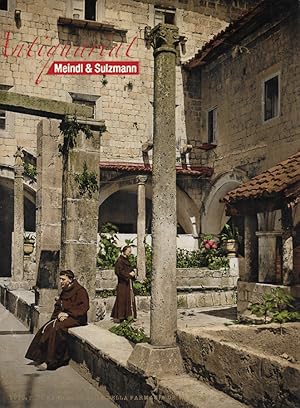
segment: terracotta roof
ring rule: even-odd
[[[257,176],[230,192],[224,197],[223,201],[230,205],[246,200],[250,200],[262,198],[271,198],[279,194],[286,198],[293,199],[300,195],[300,150],[299,152]]]
[[[292,4],[297,3],[296,0],[263,0],[257,5],[238,19],[231,23],[227,28],[216,35],[197,52],[195,56],[184,64],[182,65],[189,70],[205,64],[209,59],[222,53],[226,50],[232,47],[248,34],[245,28],[252,31],[263,24],[269,21],[272,17],[275,10],[280,17],[282,9],[288,9]]]
[[[107,170],[123,172],[145,173],[148,174],[152,172],[152,165],[146,165],[142,163],[108,162],[100,162],[100,170]],[[210,177],[213,173],[213,169],[209,167],[199,167],[185,168],[181,166],[176,166],[176,173],[180,175],[198,176]]]

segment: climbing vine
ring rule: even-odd
[[[82,131],[85,135],[88,140],[93,136],[90,128],[88,125],[79,123],[77,120],[76,116],[71,118],[67,116],[62,119],[59,128],[64,137],[63,144],[59,144],[59,152],[64,156],[68,156],[69,150],[74,148],[76,145],[76,140],[79,132]]]
[[[83,171],[84,172],[75,174],[74,178],[75,180],[78,184],[79,192],[82,196],[87,195],[90,199],[96,191],[98,191],[98,187],[97,174],[93,171],[89,171],[86,162],[84,162],[83,167]]]
[[[62,120],[59,126],[60,131],[63,136],[63,144],[58,144],[59,151],[64,157],[68,156],[69,151],[75,147],[77,142],[76,140],[79,133],[81,131],[84,133],[87,139],[90,139],[93,135],[89,125],[85,124],[79,123],[76,116],[71,117],[65,116]],[[100,137],[107,129],[105,125],[101,125],[99,128]]]

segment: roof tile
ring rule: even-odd
[[[224,197],[224,201],[230,204],[232,204],[242,200],[255,199],[262,197],[269,197],[277,193],[281,193],[288,187],[300,181],[300,150],[299,152],[257,176],[230,192]]]

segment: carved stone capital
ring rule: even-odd
[[[23,177],[24,169],[23,164],[23,160],[24,156],[22,151],[22,147],[21,146],[17,146],[17,150],[15,154],[14,153],[15,161],[14,169],[15,173],[15,177]]]
[[[148,177],[144,175],[138,175],[137,177],[136,175],[136,180],[138,184],[145,184],[147,181]]]
[[[23,160],[24,156],[22,151],[22,147],[21,146],[17,146],[17,150],[15,154],[14,153],[15,161],[15,166],[23,166]]]
[[[148,48],[153,47],[154,53],[160,51],[172,52],[176,53],[177,46],[178,46],[180,39],[178,32],[178,27],[170,24],[159,24],[151,30],[149,26],[145,28],[145,41]]]

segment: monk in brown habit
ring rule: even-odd
[[[115,272],[118,278],[117,293],[115,303],[112,310],[111,316],[114,320],[115,323],[119,323],[126,319],[130,317],[136,318],[137,317],[135,300],[132,286],[132,282],[135,277],[134,269],[130,263],[128,258],[132,251],[131,246],[126,246],[122,249],[122,253],[118,259],[115,265]]]
[[[68,328],[79,326],[87,324],[87,312],[89,308],[89,299],[86,289],[80,285],[74,277],[74,273],[69,270],[60,272],[60,282],[62,289],[61,293],[55,304],[51,318],[36,334],[26,353],[25,357],[33,361],[35,365],[39,365],[41,369],[54,370],[60,367],[68,364],[70,359],[67,340],[67,332]]]

